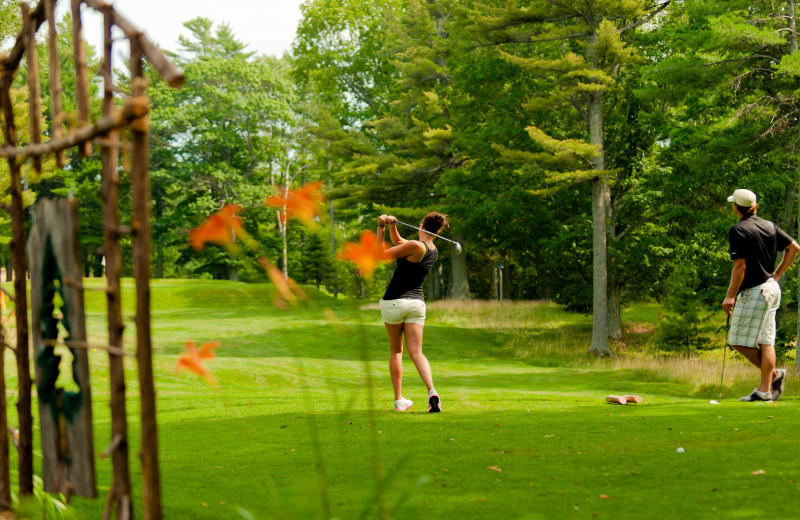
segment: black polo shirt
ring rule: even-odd
[[[729,230],[730,256],[731,260],[746,259],[746,271],[739,291],[760,285],[768,280],[774,272],[777,252],[782,251],[792,243],[793,239],[772,222],[761,218],[755,215],[746,215]]]

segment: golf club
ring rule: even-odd
[[[721,401],[722,397],[724,377],[724,373],[726,357],[727,352],[728,348],[727,340],[726,338],[726,343],[724,349],[722,369],[721,374],[720,387],[720,391],[719,396],[717,402]],[[726,337],[727,339],[727,334],[729,330],[730,324],[730,318],[731,320],[730,313],[727,317],[727,321],[725,331],[726,329]]]
[[[395,223],[399,224],[422,231],[452,243],[455,244],[455,249],[457,254],[460,254],[462,252],[462,248],[461,244],[455,241],[441,236],[435,233],[432,233],[416,226],[411,225],[397,220],[395,220]]]

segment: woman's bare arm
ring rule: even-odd
[[[420,242],[412,240],[403,240],[405,241],[401,244],[386,250],[385,253],[388,257],[393,259],[406,258],[415,263],[419,262],[424,256],[426,252],[425,246]]]
[[[407,240],[401,237],[398,232],[396,223],[397,219],[391,215],[387,217],[389,223],[390,235],[391,242],[396,245],[401,245],[407,242]]]

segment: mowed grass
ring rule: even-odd
[[[708,404],[719,391],[716,353],[701,359],[664,358],[648,363],[657,310],[649,305],[636,305],[625,313],[628,333],[616,359],[599,361],[585,355],[592,324],[587,316],[565,313],[553,304],[534,303],[454,305],[448,302],[431,304],[424,344],[444,406],[443,414],[426,414],[425,391],[411,363],[406,360],[404,395],[416,402],[408,413],[393,413],[384,330],[377,309],[351,301],[336,301],[308,289],[310,300],[287,313],[272,306],[272,286],[230,282],[153,281],[153,328],[162,482],[166,519],[219,519],[394,518],[398,519],[615,518],[767,518],[792,515],[800,506],[800,469],[796,439],[800,418],[791,378],[781,402],[757,405],[738,403],[736,389],[728,386],[721,405]],[[219,384],[213,388],[195,375],[173,373],[174,363],[186,340],[222,342],[209,365]],[[110,441],[107,356],[92,353],[96,452],[102,452]],[[134,359],[126,359],[134,504],[140,517],[138,388]],[[111,480],[111,461],[97,458],[100,500],[72,499],[79,518],[101,518]],[[104,293],[87,291],[87,317],[92,342],[105,343]],[[636,393],[645,396],[644,404],[626,407],[603,404],[605,394]],[[742,373],[733,386],[755,383],[755,371],[729,356],[726,374]],[[125,315],[130,324],[126,348],[133,350],[132,286],[125,283]],[[694,362],[699,366],[696,382],[687,376]],[[9,386],[15,385],[13,369],[6,367]],[[87,286],[100,287],[101,281],[87,280]]]

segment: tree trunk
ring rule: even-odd
[[[442,273],[443,269],[441,263],[436,266],[434,274],[435,278],[434,283],[434,299],[441,299],[443,294],[443,288]]]
[[[163,262],[164,258],[163,251],[163,235],[161,233],[156,239],[156,278],[163,279]],[[154,200],[155,221],[159,222],[163,216],[163,197],[159,190],[155,189],[152,189]]]
[[[492,262],[491,271],[492,275],[491,290],[491,299],[498,300],[499,296],[498,287],[498,266]]]
[[[163,240],[161,236],[159,236],[156,243],[157,251],[156,274],[156,278],[163,279]]]
[[[334,208],[333,201],[329,198],[329,206],[331,239],[332,255],[335,260],[337,252],[335,233],[335,227]],[[334,264],[332,268],[333,270],[333,288],[334,298],[338,298],[338,273]],[[331,178],[330,174],[331,164],[329,161],[328,166],[329,175],[328,180],[328,189],[331,190]]]
[[[454,249],[451,258],[451,277],[452,281],[449,293],[450,299],[470,299],[468,280],[467,277],[466,257],[466,253],[456,254]],[[462,242],[463,240],[460,236],[453,234],[456,241]]]
[[[795,373],[800,369],[800,273],[798,273],[798,306],[797,321],[795,366]],[[800,231],[800,192],[798,192],[797,203],[798,201],[797,230]],[[798,170],[798,186],[800,190],[800,167]],[[791,13],[795,13],[793,9]]]
[[[798,43],[796,25],[796,13],[795,9],[794,0],[788,0],[787,5],[788,3],[789,29],[790,29],[789,34],[790,51],[794,53],[798,51]]]
[[[787,4],[788,8],[789,40],[791,53],[796,53],[798,50],[798,44],[796,22],[796,13],[794,0],[788,0]],[[798,303],[796,335],[796,343],[795,372],[800,368],[800,303]],[[797,218],[797,231],[800,232],[800,168],[798,168],[798,179],[794,182],[798,189],[797,192],[798,213]],[[798,274],[798,299],[800,302],[800,274]]]
[[[621,282],[619,273],[615,272],[610,275],[608,286],[608,337],[617,340],[622,340],[621,312]]]
[[[592,181],[593,260],[593,317],[592,338],[589,352],[603,356],[611,355],[608,340],[608,303],[607,270],[607,204],[609,197],[609,189],[604,172],[605,168],[603,146],[603,93],[598,91],[590,93],[590,98],[588,116],[591,144],[600,146],[598,156],[592,161],[594,167],[599,173]]]
[[[283,211],[284,218],[280,228],[282,239],[282,251],[283,263],[282,268],[285,279],[288,279],[288,252],[287,241],[288,215],[286,202],[284,202]],[[289,188],[290,186],[289,167],[288,164],[285,173],[284,197],[288,197]]]

